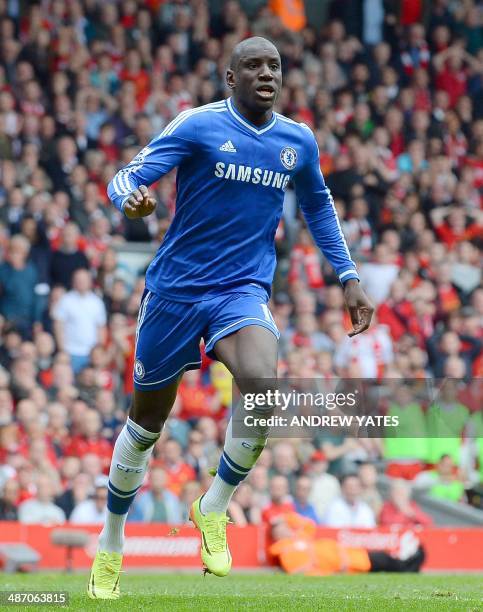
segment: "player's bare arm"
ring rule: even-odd
[[[123,205],[123,211],[127,218],[131,219],[135,219],[148,216],[156,209],[156,200],[150,196],[148,189],[145,185],[140,185],[138,189],[134,190],[126,200]]]
[[[369,328],[374,311],[374,306],[363,290],[359,282],[354,279],[349,279],[344,286],[344,296],[346,305],[350,315],[353,328],[348,334],[350,338],[365,331]]]

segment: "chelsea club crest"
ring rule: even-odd
[[[142,362],[138,359],[137,358],[134,365],[134,369],[135,377],[140,380],[144,378],[145,372],[144,366]]]
[[[290,147],[284,147],[281,151],[280,155],[280,159],[285,168],[292,170],[296,166],[297,160],[297,153],[294,148]]]

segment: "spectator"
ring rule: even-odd
[[[201,495],[204,489],[200,482],[193,481],[189,481],[184,484],[179,500],[181,508],[181,523],[185,524],[190,522],[189,515],[193,502]]]
[[[328,472],[340,478],[344,473],[353,471],[357,469],[357,464],[356,462],[364,458],[360,453],[360,445],[358,439],[330,433],[324,433],[318,436],[317,441],[320,445],[323,454],[329,463],[328,468]]]
[[[103,388],[97,390],[94,406],[101,416],[102,422],[102,436],[111,441],[113,441],[122,426],[124,419],[124,413],[116,407],[116,401],[113,392]]]
[[[28,499],[20,504],[18,508],[18,518],[21,523],[30,524],[55,525],[64,523],[66,519],[65,515],[62,509],[54,503],[54,486],[50,477],[46,474],[42,474],[37,477],[36,484],[36,493],[34,498]]]
[[[12,422],[13,416],[14,405],[12,396],[10,392],[7,388],[0,388],[0,426],[6,425]]]
[[[236,491],[229,505],[229,513],[231,518],[236,525],[241,526],[249,524],[258,524],[261,520],[261,512],[255,501],[252,487],[246,482],[242,482]]]
[[[71,485],[60,495],[56,497],[55,502],[64,512],[67,520],[70,520],[74,508],[80,507],[83,503],[87,501],[92,487],[92,482],[91,478],[87,473],[79,472],[73,476]],[[74,457],[67,457],[65,461]]]
[[[33,324],[38,324],[41,318],[40,303],[35,291],[38,277],[35,267],[27,261],[30,248],[28,240],[20,235],[16,235],[11,238],[8,247],[6,261],[0,264],[0,313],[8,322],[16,327],[24,337],[31,337]]]
[[[379,516],[383,503],[382,497],[377,488],[377,471],[375,465],[371,463],[364,463],[359,466],[358,474],[362,488],[362,492],[361,499],[368,504],[377,520]]]
[[[428,68],[430,59],[430,53],[428,44],[425,38],[425,31],[423,25],[416,23],[410,26],[407,43],[401,55],[401,63],[405,74],[411,76],[416,68]]]
[[[56,341],[60,350],[64,350],[69,354],[74,372],[78,372],[89,363],[89,352],[98,342],[102,342],[105,334],[106,317],[105,308],[103,302],[92,290],[92,281],[88,270],[77,270],[73,276],[73,289],[65,294],[58,303],[54,311]]]
[[[59,246],[52,255],[51,270],[52,285],[60,285],[70,290],[72,286],[72,277],[75,271],[79,269],[89,269],[89,263],[85,254],[79,249],[80,235],[78,227],[75,223],[69,222],[64,227],[61,233]]]
[[[396,480],[391,483],[389,498],[383,505],[380,514],[379,521],[381,526],[391,526],[395,525],[405,527],[428,526],[432,524],[432,519],[420,509],[417,505],[411,498],[411,492],[409,484],[403,480]]]
[[[370,263],[366,263],[361,266],[360,276],[368,294],[377,304],[382,303],[388,297],[391,286],[399,272],[399,266],[394,263],[392,254],[387,246],[382,244],[377,244],[374,250],[374,261]]]
[[[73,436],[64,449],[65,456],[76,456],[82,458],[86,455],[93,454],[100,459],[103,469],[107,471],[109,466],[112,452],[112,446],[106,439],[101,436],[102,421],[98,412],[92,409],[90,409],[84,412],[80,434]]]
[[[354,257],[361,260],[366,260],[369,256],[372,246],[373,238],[372,233],[372,229],[367,219],[368,213],[369,212],[367,202],[362,198],[355,198],[351,203],[349,219],[343,222],[343,230],[350,250]]]
[[[270,503],[270,499],[268,490],[269,486],[268,469],[258,463],[250,472],[247,478],[247,482],[252,486],[252,494],[254,505],[255,507],[260,509],[265,507]]]
[[[310,491],[309,501],[314,508],[317,518],[317,523],[321,523],[325,514],[327,507],[334,498],[340,495],[340,485],[338,479],[333,475],[328,473],[328,463],[327,456],[321,451],[315,451],[310,459],[308,473],[312,480],[311,493]]]
[[[36,493],[36,485],[34,479],[34,473],[31,465],[24,461],[19,464],[16,470],[16,474],[19,487],[18,503],[20,504],[26,500],[34,498]]]
[[[69,433],[67,421],[67,411],[64,405],[60,403],[52,403],[47,407],[48,419],[48,423],[46,432],[48,440],[54,449],[56,456],[61,456],[62,454],[63,448],[68,441]]]
[[[469,409],[458,400],[458,381],[454,379],[447,379],[441,386],[439,395],[429,407],[427,413],[427,428],[430,439],[429,450],[429,463],[436,463],[443,454],[449,454],[457,464],[461,461],[462,436],[469,419]]]
[[[346,474],[341,479],[341,496],[333,500],[328,507],[324,519],[324,525],[329,527],[356,528],[373,528],[376,524],[374,513],[368,504],[362,500],[362,487],[359,477],[355,474]]]
[[[100,475],[102,474],[102,462],[101,457],[93,452],[88,452],[81,457],[81,471],[87,474],[94,480]]]
[[[18,514],[17,505],[19,490],[19,486],[17,481],[13,479],[9,479],[3,484],[2,491],[0,498],[0,521],[14,521],[18,520]]]
[[[36,267],[39,286],[36,287],[37,295],[48,295],[50,280],[51,251],[50,246],[43,222],[36,219],[33,214],[25,214],[21,221],[21,235],[25,236],[30,242],[29,261]],[[41,196],[39,193],[38,197],[47,200],[47,196]]]
[[[299,243],[295,245],[292,250],[290,262],[289,281],[293,282],[298,279],[305,278],[309,287],[315,289],[323,286],[323,278],[321,274],[318,253],[308,230],[302,228],[299,238]]]
[[[180,494],[183,486],[186,482],[197,479],[194,469],[182,460],[182,449],[180,443],[173,439],[168,439],[161,444],[158,442],[156,446],[161,446],[161,457],[155,460],[154,465],[161,467],[166,471],[166,488],[173,494],[178,497]]]
[[[460,337],[455,331],[447,331],[441,335],[434,335],[428,342],[428,350],[435,376],[440,377],[444,376],[444,367],[447,359],[453,356],[457,356],[464,360],[466,368],[466,376],[471,376],[473,362],[481,352],[482,344],[480,340],[476,338],[465,336]]]
[[[186,372],[179,389],[179,398],[181,405],[180,418],[187,420],[199,418],[205,416],[214,416],[220,411],[220,404],[219,397],[211,386],[201,384],[201,375],[199,369]]]
[[[111,366],[111,361],[112,357],[102,344],[97,344],[92,349],[90,355],[89,365],[95,372],[95,385],[101,389],[109,391],[113,389],[114,384]]]
[[[286,476],[276,475],[271,478],[269,485],[270,499],[270,503],[262,512],[262,521],[267,524],[272,524],[276,521],[277,517],[289,512],[295,512],[295,507],[291,500],[289,493],[289,484]]]
[[[199,478],[202,472],[208,470],[208,461],[204,451],[203,439],[203,435],[200,431],[193,430],[188,435],[188,445],[185,456],[186,462],[194,468],[197,477]]]
[[[409,384],[399,384],[397,380],[391,394],[393,399],[389,402],[388,412],[389,416],[397,417],[400,424],[396,436],[389,436],[384,439],[384,456],[387,460],[386,471],[387,475],[396,478],[404,478],[410,480],[423,470],[428,459],[430,451],[429,446],[430,442],[427,436],[427,428],[426,417],[420,402],[415,399],[415,393]]]
[[[459,475],[458,470],[453,459],[450,455],[446,454],[441,457],[434,470],[426,471],[419,474],[415,481],[415,487],[426,490],[430,496],[440,499],[456,502],[463,502],[465,499],[465,489],[464,484]]]
[[[277,475],[281,475],[288,479],[290,492],[295,492],[295,485],[298,469],[298,463],[296,453],[293,445],[288,442],[278,442],[273,449],[273,464],[270,473],[271,478]]]
[[[182,522],[182,509],[178,497],[171,492],[167,487],[167,475],[164,469],[158,467],[151,469],[150,478],[150,484],[149,489],[140,494],[134,501],[133,506],[129,519],[131,521],[173,523],[178,524]]]
[[[362,378],[379,378],[383,377],[387,366],[394,360],[393,345],[388,330],[386,326],[378,324],[376,316],[374,314],[372,326],[364,336],[357,336],[350,342],[348,338],[344,338],[336,349],[334,356],[334,364],[343,372],[347,375],[349,368],[355,368],[356,374],[349,374],[349,377]]]
[[[44,387],[50,387],[52,383],[52,373],[53,357],[55,350],[55,343],[52,335],[46,332],[41,332],[35,336],[35,343],[37,351],[37,366],[39,370],[39,377],[41,382]]]
[[[78,503],[74,508],[70,517],[71,524],[104,524],[107,510],[107,493],[108,495],[107,483],[108,477],[98,477],[94,485],[94,493],[92,499],[87,499]]]
[[[294,506],[296,512],[301,515],[312,520],[317,523],[318,519],[314,507],[309,502],[312,486],[311,480],[306,476],[300,476],[297,480],[295,485]]]
[[[62,485],[65,487],[65,493],[72,486],[74,479],[81,471],[81,460],[77,457],[64,457],[59,464],[59,471]]]

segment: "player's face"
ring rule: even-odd
[[[280,92],[282,81],[281,64],[280,57],[276,49],[271,46],[261,46],[252,50],[248,50],[241,55],[238,65],[235,70],[229,72],[227,82],[231,82],[236,95],[236,99],[249,109],[256,112],[265,112],[272,108]]]

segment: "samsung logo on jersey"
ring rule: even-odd
[[[250,182],[254,184],[260,184],[269,187],[269,186],[280,189],[285,190],[290,179],[290,175],[270,170],[266,170],[259,168],[253,168],[249,166],[230,164],[227,165],[223,162],[216,162],[214,173],[216,177],[244,182]]]

